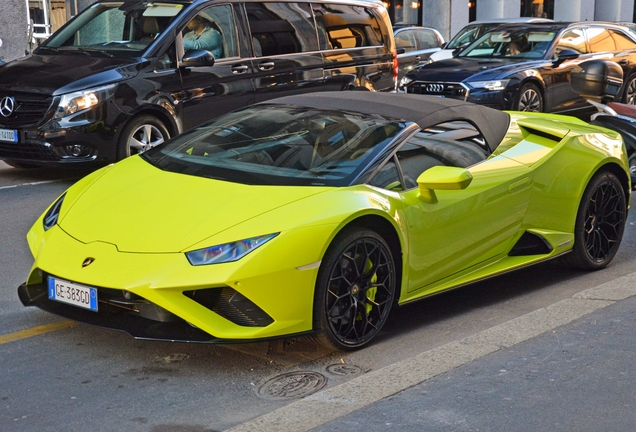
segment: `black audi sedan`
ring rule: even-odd
[[[460,99],[496,108],[525,111],[567,113],[575,115],[584,115],[591,106],[569,87],[570,72],[581,62],[591,58],[603,58],[617,62],[623,69],[625,80],[620,96],[624,102],[633,103],[636,95],[636,37],[623,26],[619,24],[601,22],[581,22],[577,23],[527,23],[502,25],[484,34],[454,58],[428,64],[408,73],[399,83],[399,92],[430,95]]]

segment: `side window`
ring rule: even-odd
[[[416,31],[415,34],[417,45],[418,50],[422,50],[434,48],[439,47],[442,43],[435,32],[428,30],[423,30],[421,31]]]
[[[373,177],[368,183],[372,186],[378,187],[384,189],[395,190],[399,191],[403,189],[400,180],[400,176],[394,158],[386,163]]]
[[[214,55],[216,59],[234,57],[239,55],[237,47],[236,32],[233,13],[231,5],[219,5],[204,9],[191,19],[183,31],[183,40],[185,52],[191,49],[199,49],[211,51]]]
[[[259,57],[303,52],[318,51],[318,45],[313,18],[309,4],[287,3],[272,3],[268,2],[254,3],[245,3],[255,55]]]
[[[314,4],[313,6],[321,45],[321,49],[341,49],[372,46],[383,46],[383,40],[380,27],[374,14],[370,9],[360,6],[332,4]]]
[[[616,50],[616,45],[613,39],[607,29],[602,28],[598,27],[591,27],[586,30],[587,32],[590,44],[590,49],[592,53],[614,51]]]
[[[404,48],[408,52],[415,51],[416,49],[415,40],[414,36],[413,31],[405,31],[398,32],[395,36],[395,40],[397,48]]]
[[[563,49],[570,49],[575,51],[582,55],[587,53],[586,41],[584,33],[582,28],[576,28],[568,30],[562,34],[560,39],[557,45],[556,52],[557,56]]]
[[[611,34],[616,44],[618,50],[631,50],[636,49],[636,44],[633,40],[622,33],[617,31],[610,30],[610,34]]]

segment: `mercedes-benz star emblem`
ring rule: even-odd
[[[444,89],[444,85],[442,84],[427,84],[426,87],[426,91],[433,93],[441,93]]]
[[[13,97],[7,96],[0,100],[0,114],[5,117],[9,117],[14,111],[15,107],[15,100]]]
[[[93,263],[95,260],[95,258],[89,257],[87,257],[82,264],[82,267],[86,267]]]

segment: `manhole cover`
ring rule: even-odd
[[[264,398],[278,400],[298,399],[312,394],[323,388],[326,384],[327,380],[323,375],[313,372],[290,372],[275,377],[266,382],[259,388],[258,395]]]
[[[360,374],[363,370],[359,367],[354,365],[344,364],[333,364],[326,367],[327,371],[335,375],[345,376],[348,375],[353,375]]]

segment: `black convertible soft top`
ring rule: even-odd
[[[501,111],[471,103],[450,99],[429,96],[394,93],[384,93],[360,91],[339,91],[337,92],[322,92],[284,97],[261,102],[265,104],[284,104],[316,108],[342,110],[367,114],[375,114],[388,118],[417,123],[423,129],[445,122],[460,120],[465,120],[471,123],[480,130],[489,148],[494,151],[505,135],[509,127],[510,115]]]

